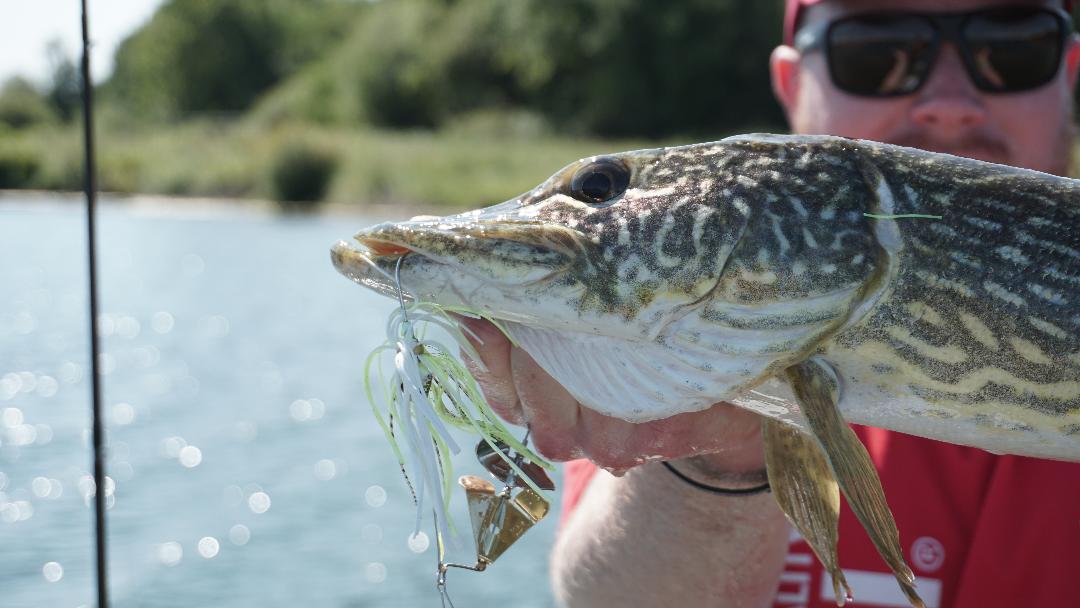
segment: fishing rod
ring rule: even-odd
[[[81,0],[82,59],[81,66],[84,149],[84,186],[87,213],[89,284],[90,357],[91,367],[92,403],[92,438],[94,458],[95,506],[95,521],[97,604],[98,608],[108,608],[107,559],[106,542],[104,432],[101,413],[102,385],[99,369],[99,338],[97,328],[98,306],[95,233],[96,189],[92,103],[93,87],[90,75],[90,51],[87,0]]]

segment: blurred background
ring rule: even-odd
[[[97,58],[100,187],[109,192],[323,201],[354,205],[394,203],[466,207],[513,196],[581,155],[663,140],[674,143],[715,139],[734,132],[783,129],[782,116],[767,84],[767,56],[780,37],[780,1],[684,0],[666,2],[662,11],[642,0],[271,0],[127,0],[89,3],[99,23],[122,30],[112,14],[143,17],[113,39],[95,44],[113,51]],[[0,188],[78,190],[81,186],[81,150],[79,146],[78,23],[75,0],[28,3],[4,0],[4,52],[23,37],[21,19],[45,19],[65,36],[22,45],[9,52],[34,56],[35,73],[19,74],[8,67],[0,98]]]
[[[108,427],[108,484],[112,593],[115,606],[436,606],[431,530],[414,537],[412,500],[364,397],[361,372],[366,354],[382,340],[392,303],[339,277],[329,264],[328,246],[370,223],[422,213],[442,214],[507,200],[579,157],[609,151],[716,139],[731,133],[785,128],[767,82],[767,54],[779,40],[781,3],[719,0],[609,0],[90,0],[100,188],[105,191],[99,231],[105,409]],[[78,1],[0,2],[0,607],[78,607],[94,603],[86,255],[82,178]],[[483,605],[552,606],[546,562],[558,517],[553,514],[483,574],[452,571],[448,587],[458,607]],[[458,473],[482,472],[467,453],[458,459]],[[456,496],[458,523],[467,530],[463,496]],[[450,557],[472,560],[467,542]]]

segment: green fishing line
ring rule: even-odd
[[[938,215],[914,213],[889,215],[869,213],[863,213],[864,216],[870,218],[884,220],[907,219],[930,219],[941,220],[944,216]]]

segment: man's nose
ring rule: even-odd
[[[917,94],[916,102],[912,107],[912,119],[917,125],[939,131],[945,136],[958,135],[970,129],[981,126],[985,122],[986,112],[979,93],[968,74],[956,49],[951,44],[947,44],[941,49],[927,81]]]

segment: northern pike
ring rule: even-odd
[[[331,250],[337,270],[363,285],[397,298],[399,288],[372,267],[399,272],[401,288],[412,298],[474,309],[504,322],[510,336],[585,407],[632,422],[652,421],[726,401],[764,415],[770,476],[777,498],[832,572],[828,544],[837,482],[914,604],[918,605],[872,465],[843,420],[1006,453],[1080,462],[1080,182],[1041,173],[873,142],[822,136],[746,135],[709,143],[590,157],[574,162],[531,191],[502,204],[451,216],[381,224],[356,234],[360,249],[341,242]],[[801,498],[822,508],[792,514]],[[791,454],[796,466],[778,466]],[[798,456],[821,451],[826,458]]]

